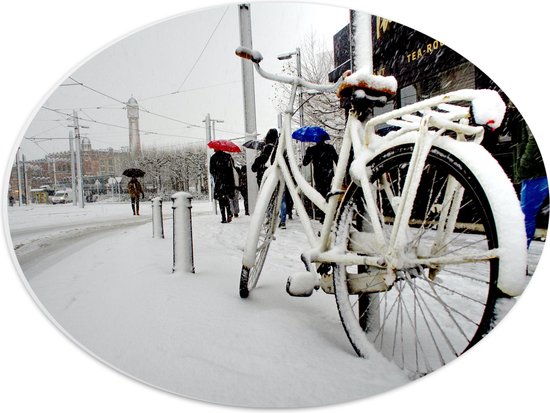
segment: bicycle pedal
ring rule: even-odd
[[[288,294],[294,297],[307,297],[311,296],[313,292],[318,286],[318,281],[316,276],[309,272],[300,272],[291,275],[288,279],[286,286],[286,290]]]

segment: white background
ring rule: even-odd
[[[215,411],[228,409],[169,395],[136,382],[103,365],[82,351],[53,326],[37,307],[19,279],[3,241],[0,256],[3,271],[0,280],[0,410],[14,412],[41,410],[63,412],[131,411],[136,412],[162,411],[169,412],[191,408],[195,411]],[[55,0],[44,2],[35,0],[23,2],[6,2],[0,15],[2,54],[0,69],[0,154],[4,172],[4,190],[8,169],[21,134],[41,103],[56,84],[91,54],[120,38],[147,25],[198,6],[177,0],[140,3],[130,0],[82,2]],[[422,412],[503,411],[540,411],[539,405],[545,402],[550,364],[548,354],[548,292],[547,254],[543,254],[541,265],[529,287],[514,309],[491,335],[456,362],[419,381],[391,392],[367,400],[327,408],[349,410],[397,411],[400,407]],[[549,95],[547,73],[547,21],[542,2],[525,2],[512,6],[479,1],[444,2],[432,0],[417,2],[403,1],[375,2],[343,0],[338,5],[365,10],[403,23],[442,41],[477,65],[505,91],[524,115],[545,154],[549,153],[548,132],[544,130],[549,115],[543,108]],[[203,0],[200,7],[222,3]]]

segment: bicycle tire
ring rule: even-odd
[[[384,292],[349,294],[348,280],[363,275],[366,268],[335,264],[333,277],[335,296],[342,324],[352,346],[358,355],[365,356],[374,348],[403,369],[419,375],[424,375],[446,364],[475,345],[493,326],[495,305],[498,294],[499,258],[485,261],[464,263],[438,268],[412,268],[400,273],[392,287]],[[464,161],[446,150],[433,147],[429,153],[410,221],[416,244],[410,243],[410,252],[435,255],[471,248],[497,248],[499,241],[493,210],[507,205],[491,205],[483,187]],[[389,148],[374,158],[368,165],[371,169],[371,183],[377,188],[376,203],[385,230],[390,230],[393,214],[387,195],[379,185],[384,176],[391,184],[391,193],[399,196],[400,185],[406,176],[414,145],[410,143]],[[362,190],[353,183],[347,191],[336,218],[335,244],[355,251],[364,249],[366,254],[384,254],[374,245],[357,245],[357,233],[368,237],[368,232],[362,232],[368,225],[367,215],[363,213],[364,202]],[[457,229],[443,250],[436,252],[430,244],[438,217],[438,201],[450,175],[464,188]],[[420,221],[421,214],[427,215]]]
[[[256,242],[255,260],[253,265],[249,267],[245,265],[242,266],[239,285],[239,293],[241,298],[247,298],[251,290],[255,288],[259,279],[277,224],[279,214],[279,210],[277,201],[280,196],[280,184],[278,183],[272,193],[271,197],[262,214],[265,217],[261,226]]]

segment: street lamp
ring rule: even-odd
[[[301,53],[300,48],[296,48],[296,51],[284,53],[277,56],[279,60],[289,60],[292,56],[296,56],[296,65],[297,75],[300,79],[302,76],[302,72]],[[304,114],[303,107],[305,102],[303,102],[303,95],[302,88],[300,85],[298,95],[298,104],[299,120],[299,124],[300,128],[304,126]],[[305,143],[300,141],[300,145],[301,159],[303,160],[305,153]],[[303,172],[306,168],[302,166]],[[301,194],[302,199],[303,201],[303,194]],[[314,211],[312,214],[314,215]]]
[[[277,58],[280,60],[287,60],[291,58],[296,55],[296,64],[297,76],[301,78],[301,53],[300,48],[296,48],[296,50],[292,52],[289,52],[278,55]],[[303,106],[302,101],[302,91],[300,86],[298,97],[299,101],[298,100],[299,114],[299,125],[300,127],[304,126]]]
[[[305,91],[305,94],[309,96],[306,100],[302,102],[302,103],[293,113],[293,115],[304,107],[308,101],[312,99],[314,97],[323,94],[324,92],[311,89]]]

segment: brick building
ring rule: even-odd
[[[104,149],[93,149],[89,138],[83,137],[81,145],[82,168],[85,192],[95,193],[105,191],[107,182],[110,177],[116,177],[121,175],[128,162],[128,151],[124,149],[116,150],[112,148]],[[71,155],[69,151],[64,151],[46,155],[43,159],[31,160],[20,163],[21,186],[24,199],[26,193],[31,198],[31,190],[46,186],[53,190],[71,187]],[[17,200],[19,196],[18,189],[18,177],[16,165],[14,163],[10,177],[9,194]]]

